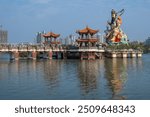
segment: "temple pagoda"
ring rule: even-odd
[[[87,26],[85,26],[87,27],[81,30],[78,30],[75,32],[79,34],[79,38],[75,41],[78,43],[79,47],[95,47],[97,42],[98,42],[98,39],[95,37],[93,36],[100,31],[99,30],[95,30],[90,28]]]
[[[52,32],[47,32],[49,33],[43,34],[43,36],[45,39],[44,44],[52,44],[56,45],[60,44],[60,41],[56,41],[56,40],[60,35],[61,34],[56,34]]]
[[[98,49],[96,45],[99,43],[99,39],[94,35],[96,34],[100,31],[99,30],[95,30],[90,28],[87,26],[85,26],[87,27],[81,30],[78,30],[75,32],[79,34],[78,40],[77,38],[76,41],[78,45],[79,49],[82,49],[82,51],[80,51],[80,57],[81,61],[83,59],[96,59],[96,56],[97,52],[96,54],[95,49]]]

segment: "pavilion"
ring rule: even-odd
[[[77,38],[76,41],[78,45],[79,49],[81,49],[80,53],[79,53],[81,61],[83,59],[96,59],[97,55],[96,51],[94,51],[98,49],[98,47],[96,46],[99,42],[99,41],[98,37],[94,36],[99,32],[99,30],[95,30],[86,26],[85,28],[81,30],[78,30],[75,32],[79,34],[78,40]]]
[[[79,47],[96,47],[97,42],[98,44],[99,39],[95,37],[95,34],[99,32],[99,30],[95,30],[90,28],[87,26],[85,26],[87,27],[81,30],[78,30],[75,32],[79,34],[79,38],[75,41],[78,43]]]
[[[44,44],[49,44],[56,45],[60,44],[60,41],[56,41],[56,40],[60,35],[61,34],[56,34],[52,32],[47,32],[49,33],[43,34],[43,36],[45,39]]]

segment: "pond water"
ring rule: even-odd
[[[124,99],[128,100],[137,99],[139,100],[144,99],[150,99],[150,58],[150,54],[144,54],[142,58],[132,58],[118,59],[120,58],[114,59],[105,58],[102,60],[93,60],[87,61],[89,60],[35,60],[37,61],[28,60],[10,61],[5,57],[1,55],[0,60],[0,99],[20,99],[18,100],[27,99],[43,99],[41,100],[50,99],[54,100],[56,99],[65,100],[94,99],[102,100],[104,99],[108,100],[109,99]]]

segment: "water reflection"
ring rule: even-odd
[[[129,69],[132,68],[133,72],[137,72],[138,70],[142,70],[143,68],[142,58],[137,58],[139,59],[133,58],[128,60],[128,64],[129,68],[128,66]]]
[[[47,81],[45,82],[49,84],[46,85],[50,87],[48,88],[56,87],[58,85],[59,81],[59,77],[60,75],[62,62],[58,60],[59,61],[56,60],[52,60],[54,61],[48,61],[42,62],[43,68],[42,67],[43,71],[43,78]]]
[[[106,59],[105,62],[105,78],[106,78],[108,82],[108,86],[109,86],[112,93],[112,99],[125,99],[128,98],[122,95],[121,94],[122,91],[127,80],[128,75],[127,70],[127,59],[119,59],[113,58],[115,59]]]
[[[12,61],[0,60],[0,99],[150,99],[149,87],[150,85],[149,72],[150,60],[148,55],[142,57],[144,58],[132,59],[127,58],[125,59],[110,59],[106,58],[103,60],[94,60],[89,61],[85,60],[79,61],[81,60],[35,60],[37,61],[27,60]]]
[[[83,95],[86,95],[91,92],[95,89],[97,89],[98,82],[100,73],[99,71],[100,65],[98,62],[99,61],[85,61],[87,60],[83,61],[85,60],[81,61],[78,65],[77,70],[78,68],[78,77],[80,82],[81,90],[83,91]]]

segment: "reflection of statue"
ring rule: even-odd
[[[105,73],[105,78],[106,78],[108,82],[108,86],[109,86],[112,92],[112,96],[111,99],[125,99],[126,97],[122,95],[122,91],[124,90],[124,87],[126,83],[128,75],[127,77],[127,63],[126,63],[127,61],[126,60],[112,59],[113,60],[106,59],[105,64],[105,69],[107,69],[107,71]]]
[[[107,29],[105,32],[106,34],[105,39],[106,37],[106,42],[109,44],[118,43],[116,44],[121,43],[127,44],[127,35],[122,31],[120,27],[122,23],[122,19],[121,16],[124,12],[124,9],[120,10],[122,11],[117,12],[113,9],[112,8],[111,15],[111,22],[108,22]]]

